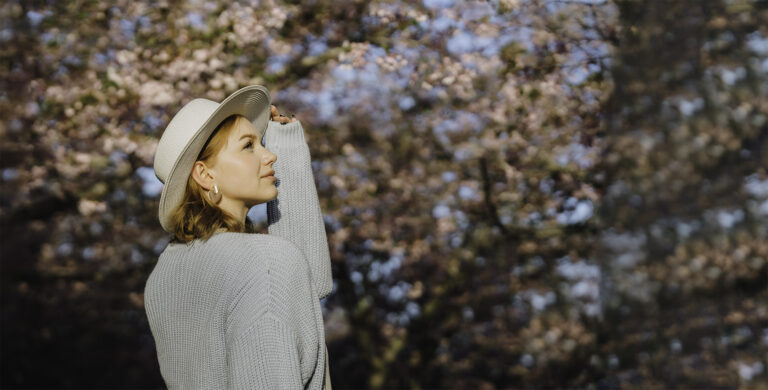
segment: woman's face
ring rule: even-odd
[[[278,192],[275,184],[276,180],[272,166],[278,157],[263,147],[260,135],[252,123],[246,120],[241,120],[238,127],[231,131],[225,147],[221,149],[215,159],[215,165],[211,167],[217,185],[222,195],[221,207],[227,207],[227,205],[236,206],[243,202],[246,208],[269,201],[276,198]]]

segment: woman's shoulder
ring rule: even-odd
[[[217,273],[223,272],[230,275],[232,279],[249,278],[258,275],[269,274],[280,277],[295,273],[302,273],[309,272],[308,265],[301,251],[294,243],[287,239],[276,235],[252,233],[222,232],[213,235],[205,241],[195,240],[187,244],[174,244],[167,246],[161,255],[155,270],[162,268],[167,273],[176,274],[179,266],[204,272],[208,270]],[[196,263],[193,267],[184,266],[184,264]]]
[[[235,261],[244,260],[245,266],[260,264],[265,265],[270,269],[293,271],[299,270],[303,273],[308,266],[300,249],[292,241],[280,236],[267,234],[249,233],[223,232],[212,236],[209,240],[209,250],[230,252],[233,256],[227,256]]]
[[[268,254],[280,254],[286,252],[293,254],[301,254],[300,250],[294,243],[287,239],[276,235],[256,233],[223,232],[214,235],[209,240],[209,244],[216,248],[222,249],[226,248],[232,250],[243,250],[253,254],[254,252]]]
[[[294,243],[282,237],[268,234],[252,233],[226,232],[221,232],[213,235],[205,240],[197,239],[187,243],[171,243],[166,246],[161,255],[169,255],[179,250],[194,251],[203,253],[214,251],[230,253],[240,250],[250,253],[254,249],[261,250],[265,252],[273,252],[286,250],[290,251],[299,249]]]

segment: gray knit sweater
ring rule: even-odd
[[[195,240],[188,244],[169,244],[160,256],[146,283],[144,296],[145,308],[156,346],[160,370],[169,389],[323,389],[327,354],[320,300],[333,290],[329,250],[310,161],[310,154],[300,122],[281,124],[270,120],[264,141],[267,148],[279,157],[273,166],[279,195],[267,204],[269,234],[217,233],[206,241]]]

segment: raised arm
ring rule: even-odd
[[[277,155],[277,160],[273,166],[277,180],[278,197],[267,203],[268,227],[269,234],[280,236],[294,243],[303,253],[310,267],[313,286],[319,298],[329,295],[332,289],[332,279],[329,249],[323,219],[313,175],[309,149],[305,139],[302,124],[298,121],[282,124],[270,120],[264,137],[266,148]]]

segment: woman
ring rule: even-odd
[[[159,219],[163,229],[172,234],[173,239],[162,253],[146,284],[144,297],[147,316],[156,345],[161,374],[168,388],[330,389],[322,313],[319,300],[331,293],[332,285],[329,250],[310,163],[310,155],[300,122],[279,115],[265,87],[248,86],[233,93],[220,104],[206,99],[193,99],[173,117],[158,143],[154,165],[156,175],[164,184],[159,207]],[[254,234],[246,218],[248,210],[255,205],[267,202],[268,234]]]

